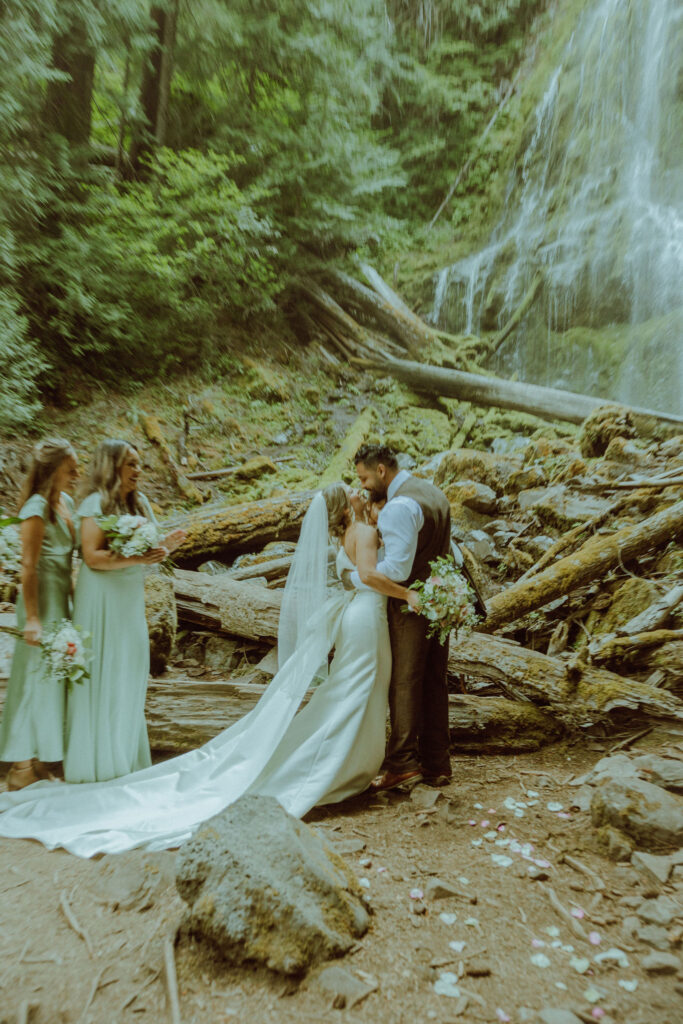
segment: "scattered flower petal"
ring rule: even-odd
[[[589,988],[584,991],[583,995],[586,1000],[591,1003],[597,1003],[600,999],[604,998],[605,993],[600,990],[594,986],[590,986]]]
[[[381,866],[377,868],[377,873],[385,873],[387,870],[387,868],[385,867]]]
[[[364,888],[370,888],[370,882],[367,878],[363,877],[361,877],[358,881],[360,886]]]
[[[477,918],[473,917],[468,917],[464,923],[466,926],[477,927],[479,926],[479,922]]]
[[[579,919],[583,919],[585,915],[585,911],[581,908],[577,906],[571,909],[571,913],[572,917]]]
[[[491,854],[491,859],[494,864],[501,867],[509,867],[513,862],[512,858],[505,855],[499,854]]]
[[[486,828],[488,827],[490,823],[488,819],[485,819],[480,822],[481,826],[482,827]]]
[[[466,946],[465,942],[461,940],[454,940],[449,942],[449,947],[460,954]]]
[[[560,934],[559,928],[553,925],[549,926],[545,929],[546,934],[552,937],[558,937]]]
[[[422,890],[418,888],[413,888],[410,892],[410,898],[414,900],[421,900],[424,898],[424,894]]]
[[[478,838],[471,840],[471,845],[477,847],[482,845],[484,839]]]
[[[566,945],[561,945],[561,949],[565,952],[569,953],[573,953],[574,951],[574,946],[570,944]]]
[[[555,983],[555,987],[563,991],[567,991],[567,985],[564,983],[560,981],[556,981]]]
[[[605,1016],[605,1011],[598,1007],[594,1007],[591,1012],[591,1016],[596,1019],[600,1019]]]
[[[535,865],[541,868],[547,868],[551,867],[551,863],[543,858],[536,858],[532,861]]]
[[[552,812],[558,812],[563,810],[563,804],[556,802],[552,801],[546,804],[548,810]]]
[[[484,806],[480,803],[476,803],[473,805],[475,809],[482,809],[483,807]]]
[[[593,945],[599,945],[601,941],[601,937],[599,933],[595,931],[591,931],[588,936],[589,942]]]
[[[539,795],[538,791],[528,790],[526,792],[527,796],[534,798],[537,798]]]
[[[531,956],[530,960],[532,964],[540,968],[546,968],[550,967],[551,963],[549,959],[544,953],[538,953]]]
[[[554,948],[561,948],[562,944],[561,940],[557,939],[554,939],[551,943],[551,947]]]
[[[492,841],[498,838],[498,834],[494,829],[484,833],[484,838],[490,841]]]
[[[510,839],[506,837],[503,837],[496,840],[494,845],[504,847],[510,845]]]
[[[579,957],[573,957],[570,961],[570,966],[580,974],[584,974],[590,967],[590,959]]]
[[[511,1021],[511,1018],[500,1008],[496,1008],[496,1015],[499,1021],[503,1022],[503,1024]]]
[[[497,831],[498,831],[502,832],[506,830],[506,825],[503,823],[501,823],[496,826]]]
[[[533,938],[531,942],[532,946],[537,949],[546,947],[546,943],[541,939]]]
[[[458,876],[458,880],[461,884],[466,886],[470,884],[469,879],[464,876]]]
[[[445,924],[450,926],[456,923],[457,919],[457,914],[443,912],[439,914],[440,920]]]
[[[562,811],[557,814],[558,818],[565,820],[571,820],[572,816],[571,814],[567,812]]]
[[[633,992],[637,990],[638,984],[638,979],[618,979],[618,985],[628,992]]]
[[[605,962],[615,962],[620,968],[629,969],[629,961],[625,952],[618,948],[612,947],[598,954],[594,958],[594,962],[601,964]]]
[[[440,975],[438,979],[434,984],[434,990],[437,994],[455,998],[459,998],[461,994],[457,984],[458,976],[451,972],[445,972]]]
[[[469,819],[468,821],[468,825],[472,826],[476,826],[477,825],[477,821],[473,819]]]

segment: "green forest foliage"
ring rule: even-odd
[[[30,422],[44,393],[57,394],[73,369],[105,379],[139,379],[219,356],[224,324],[273,319],[295,297],[297,281],[366,246],[410,241],[433,213],[493,111],[519,61],[528,28],[543,0],[192,0],[108,0],[4,0],[0,18],[0,426]],[[490,174],[495,157],[487,153],[472,173],[475,189]]]

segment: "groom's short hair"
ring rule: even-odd
[[[371,468],[375,468],[380,463],[391,469],[398,467],[398,461],[396,452],[390,447],[386,445],[374,444],[364,444],[357,451],[354,457],[354,465],[361,463]]]

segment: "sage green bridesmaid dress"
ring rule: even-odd
[[[150,766],[151,760],[144,711],[150,663],[148,631],[145,615],[143,566],[135,565],[113,570],[92,570],[83,562],[80,568],[75,591],[73,621],[80,628],[90,633],[92,660],[90,666],[90,679],[70,692],[67,702],[66,747],[64,772],[67,782],[88,782],[108,780]],[[79,534],[83,518],[101,516],[101,496],[96,492],[87,497],[77,511]],[[146,516],[154,517],[146,500],[142,500]]]
[[[17,639],[12,662],[0,732],[0,760],[13,762],[27,760],[35,757],[44,762],[62,761],[64,750],[65,687],[62,683],[50,677],[39,647],[26,644],[22,639]],[[49,518],[48,502],[42,495],[33,494],[19,511],[19,518],[25,520],[37,516],[44,521],[44,536],[37,567],[38,583],[38,614],[44,632],[69,615],[72,556],[74,541],[68,525],[58,513],[52,523]],[[23,598],[20,594],[16,604],[17,624],[22,631],[27,621]],[[72,514],[75,506],[69,495],[63,493],[60,497]]]

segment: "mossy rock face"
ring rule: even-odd
[[[486,485],[498,494],[503,492],[505,481],[512,471],[519,467],[506,462],[487,452],[478,451],[473,449],[457,449],[446,454],[441,461],[433,482],[442,489],[450,483],[458,483],[464,479],[477,481]]]
[[[657,587],[649,580],[628,578],[615,593],[611,604],[596,626],[594,631],[598,636],[614,632],[621,627],[628,621],[643,611],[660,596]]]
[[[243,365],[247,371],[245,384],[246,390],[250,397],[271,403],[285,402],[290,397],[287,382],[284,376],[270,367],[246,356],[243,360]]]
[[[451,505],[462,505],[474,511],[488,515],[494,515],[496,511],[496,492],[486,485],[476,481],[468,480],[463,480],[447,486],[445,493]]]
[[[627,408],[617,405],[604,405],[596,409],[582,424],[579,440],[581,452],[585,458],[603,456],[613,438],[633,438],[637,434],[631,414]]]
[[[448,449],[453,432],[453,426],[447,415],[437,410],[409,406],[399,410],[397,427],[388,431],[385,436],[386,442],[399,451],[404,451],[416,458],[432,455]]]

